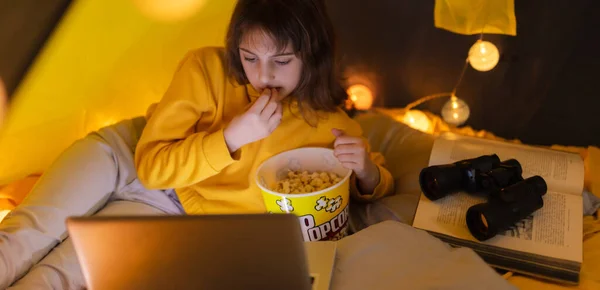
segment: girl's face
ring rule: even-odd
[[[288,44],[283,51],[278,51],[276,44],[267,34],[258,29],[254,29],[245,33],[240,44],[239,49],[240,56],[244,71],[247,78],[254,89],[260,92],[267,88],[273,88],[277,89],[280,99],[282,99],[289,95],[297,87],[301,77],[303,65],[302,61],[294,54],[291,44]]]

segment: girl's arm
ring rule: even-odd
[[[189,186],[216,174],[226,167],[236,161],[230,152],[225,141],[223,127],[214,124],[216,113],[216,104],[220,99],[213,94],[223,93],[224,88],[214,87],[218,85],[224,86],[226,80],[217,78],[225,78],[225,73],[216,51],[204,51],[198,55],[191,53],[187,55],[178,68],[166,93],[149,119],[137,146],[135,154],[135,162],[138,175],[141,182],[150,189],[163,188],[176,188]],[[211,71],[210,81],[205,72]]]
[[[394,193],[394,181],[392,176],[388,169],[385,167],[385,163],[383,155],[377,152],[372,152],[368,154],[369,156],[369,160],[373,163],[371,169],[360,178],[356,175],[356,186],[355,197],[364,201],[375,200]]]
[[[359,200],[366,201],[375,200],[394,193],[394,181],[392,175],[384,166],[384,157],[379,153],[370,152],[369,144],[364,138],[348,135],[344,132],[338,129],[333,129],[332,132],[336,137],[334,144],[334,154],[343,165],[354,172],[351,183],[352,186],[351,191],[352,195]]]

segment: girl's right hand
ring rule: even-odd
[[[260,140],[270,135],[276,129],[280,122],[282,117],[282,106],[276,89],[265,89],[262,94],[250,108],[244,113],[233,118],[233,119],[224,131],[225,141],[231,153],[235,152],[244,145]]]

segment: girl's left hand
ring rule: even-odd
[[[347,136],[342,130],[336,129],[332,129],[332,132],[336,137],[334,144],[334,154],[344,167],[353,170],[360,182],[361,188],[368,192],[373,190],[379,180],[379,170],[374,162],[370,158],[367,148],[366,140],[359,137]]]

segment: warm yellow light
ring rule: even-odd
[[[0,223],[11,211],[9,210],[0,210]]]
[[[100,122],[99,126],[100,124],[99,128],[107,127],[116,124],[118,122],[117,119],[113,118],[109,118],[105,120],[101,122]]]
[[[488,71],[492,69],[496,66],[499,61],[500,56],[499,52],[497,48],[492,42],[479,40],[470,48],[468,58],[469,62],[473,68],[479,71]]]
[[[366,86],[361,84],[357,84],[349,87],[347,93],[354,104],[355,108],[359,110],[366,110],[370,109],[373,103],[373,95],[371,90]]]
[[[403,123],[404,123],[413,128],[424,132],[429,132],[430,127],[431,123],[427,115],[420,111],[416,110],[409,110],[404,114]]]
[[[442,111],[442,119],[449,124],[457,126],[462,124],[468,120],[470,114],[470,110],[467,104],[463,101],[455,96],[452,96],[450,100],[443,106]]]
[[[192,16],[202,8],[206,2],[206,0],[133,0],[134,3],[144,15],[155,20],[168,22],[173,21],[180,21]]]

